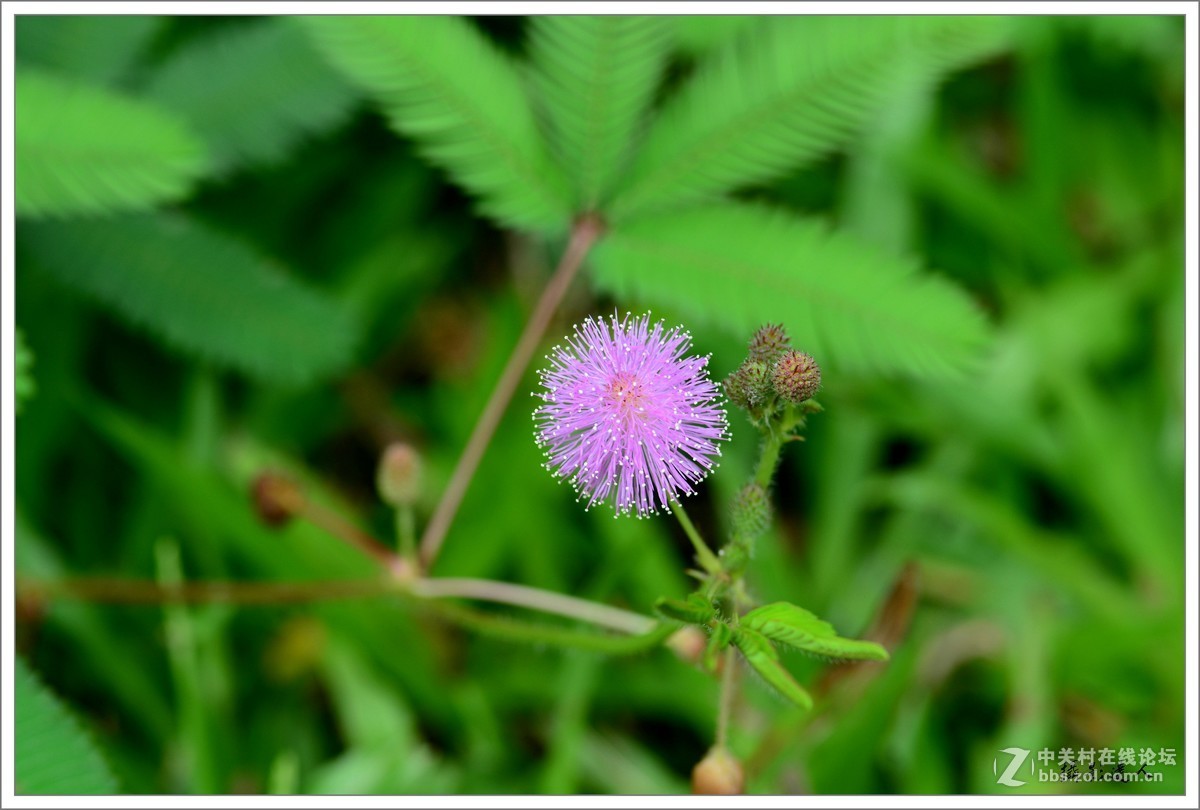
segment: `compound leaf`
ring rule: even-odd
[[[14,664],[15,742],[14,770],[16,794],[111,794],[116,792],[116,785],[108,767],[77,720],[63,703],[44,686],[22,658],[17,657]]]
[[[16,75],[15,160],[16,211],[18,215],[34,217],[68,216],[143,209],[185,197],[206,168],[205,145],[180,121],[159,107],[85,84],[32,71],[21,71]]]
[[[892,89],[899,66],[916,81],[990,54],[1003,39],[1004,27],[1000,17],[887,17],[803,16],[763,20],[717,52],[665,107],[649,133],[612,207],[615,219],[716,196],[738,186],[764,181],[818,158],[845,143],[866,122]]]
[[[156,71],[145,90],[146,96],[185,119],[210,145],[215,170],[244,166],[267,165],[281,161],[305,137],[332,129],[346,120],[358,96],[349,83],[326,63],[301,30],[286,22],[268,19],[211,35],[179,49]]]
[[[289,384],[307,383],[345,368],[351,358],[359,327],[331,300],[286,275],[281,268],[230,237],[186,218],[161,215],[137,215],[101,221],[24,225],[21,244],[37,267],[69,287],[99,301],[129,321],[152,332],[175,347],[270,382]]]
[[[932,276],[918,274],[914,266],[844,234],[829,231],[824,226],[759,207],[727,203],[650,217],[616,227],[594,250],[595,280],[600,287],[619,296],[674,307],[695,318],[725,327],[739,335],[748,335],[765,322],[783,322],[796,343],[830,369],[907,374],[930,377],[952,377],[975,364],[989,337],[986,323],[967,297],[950,283]]]
[[[649,16],[589,16],[539,15],[531,20],[530,48],[538,97],[554,152],[572,184],[578,209],[593,210],[607,195],[630,150],[658,84],[670,41],[670,18]]]
[[[394,129],[414,139],[429,159],[446,169],[457,182],[478,198],[482,212],[506,224],[542,231],[563,231],[569,224],[573,210],[562,174],[550,158],[517,69],[477,28],[463,18],[446,16],[329,16],[300,19],[329,59],[380,102]]]

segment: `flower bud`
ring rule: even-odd
[[[763,362],[747,360],[734,372],[729,375],[723,383],[726,396],[736,405],[744,409],[755,408],[764,401],[770,392],[770,367]]]
[[[743,487],[734,501],[731,512],[732,525],[735,537],[753,539],[764,533],[770,524],[771,516],[771,505],[765,489],[756,482],[750,482]]]
[[[790,340],[782,325],[774,324],[763,325],[753,336],[749,344],[749,359],[770,364],[783,352],[790,348]]]
[[[744,774],[741,764],[728,750],[722,747],[714,747],[694,768],[692,774],[692,792],[696,795],[740,795],[744,789]]]
[[[260,519],[270,527],[280,527],[287,523],[299,510],[303,502],[303,496],[294,483],[279,475],[272,473],[263,473],[256,478],[252,485],[252,497]]]
[[[699,663],[707,644],[708,638],[700,629],[694,626],[686,626],[673,633],[664,644],[682,660],[691,664]]]
[[[382,500],[393,507],[412,505],[420,493],[421,464],[420,457],[411,445],[401,442],[396,442],[389,445],[381,458],[377,473],[377,490]]]
[[[806,353],[795,351],[788,351],[779,358],[775,365],[772,377],[774,388],[780,397],[790,402],[798,404],[813,397],[819,389],[821,381],[821,370],[815,359]]]

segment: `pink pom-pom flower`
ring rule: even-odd
[[[615,314],[607,320],[586,318],[564,345],[556,346],[548,357],[551,365],[539,373],[544,391],[534,393],[545,402],[534,413],[536,438],[549,460],[544,466],[558,478],[567,478],[588,507],[611,499],[617,515],[633,513],[640,517],[669,508],[671,501],[695,492],[694,486],[711,472],[720,453],[719,442],[727,439],[728,424],[717,387],[707,376],[708,356],[687,356],[691,335],[678,328],[664,329],[662,321],[651,325],[649,314],[618,320]]]

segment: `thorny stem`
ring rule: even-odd
[[[566,250],[556,270],[545,288],[510,357],[461,455],[421,540],[420,555],[423,570],[428,571],[434,563],[461,502],[507,406],[552,318],[584,259],[603,231],[603,222],[596,215],[587,215],[576,221]]]
[[[681,504],[676,500],[671,500],[670,505],[673,512],[696,550],[698,560],[703,568],[709,573],[714,575],[720,573],[722,569],[720,561],[703,540]]]

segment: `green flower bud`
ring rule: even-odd
[[[770,364],[782,353],[790,348],[791,344],[788,336],[782,325],[774,324],[768,324],[761,327],[753,336],[749,344],[749,359]]]
[[[735,405],[748,410],[757,407],[764,402],[771,391],[770,367],[763,362],[747,360],[734,372],[727,377],[723,384],[726,395]]]
[[[750,482],[743,487],[734,501],[731,514],[734,536],[738,538],[753,539],[763,534],[770,525],[771,517],[771,505],[765,489],[756,482]]]
[[[420,492],[421,464],[420,457],[412,446],[402,442],[396,442],[387,447],[381,459],[377,473],[377,489],[382,500],[391,506],[396,507],[413,504]]]
[[[815,359],[806,353],[795,351],[788,351],[779,358],[775,365],[772,377],[774,388],[780,397],[790,402],[798,404],[813,397],[819,389],[821,381],[821,370]]]

